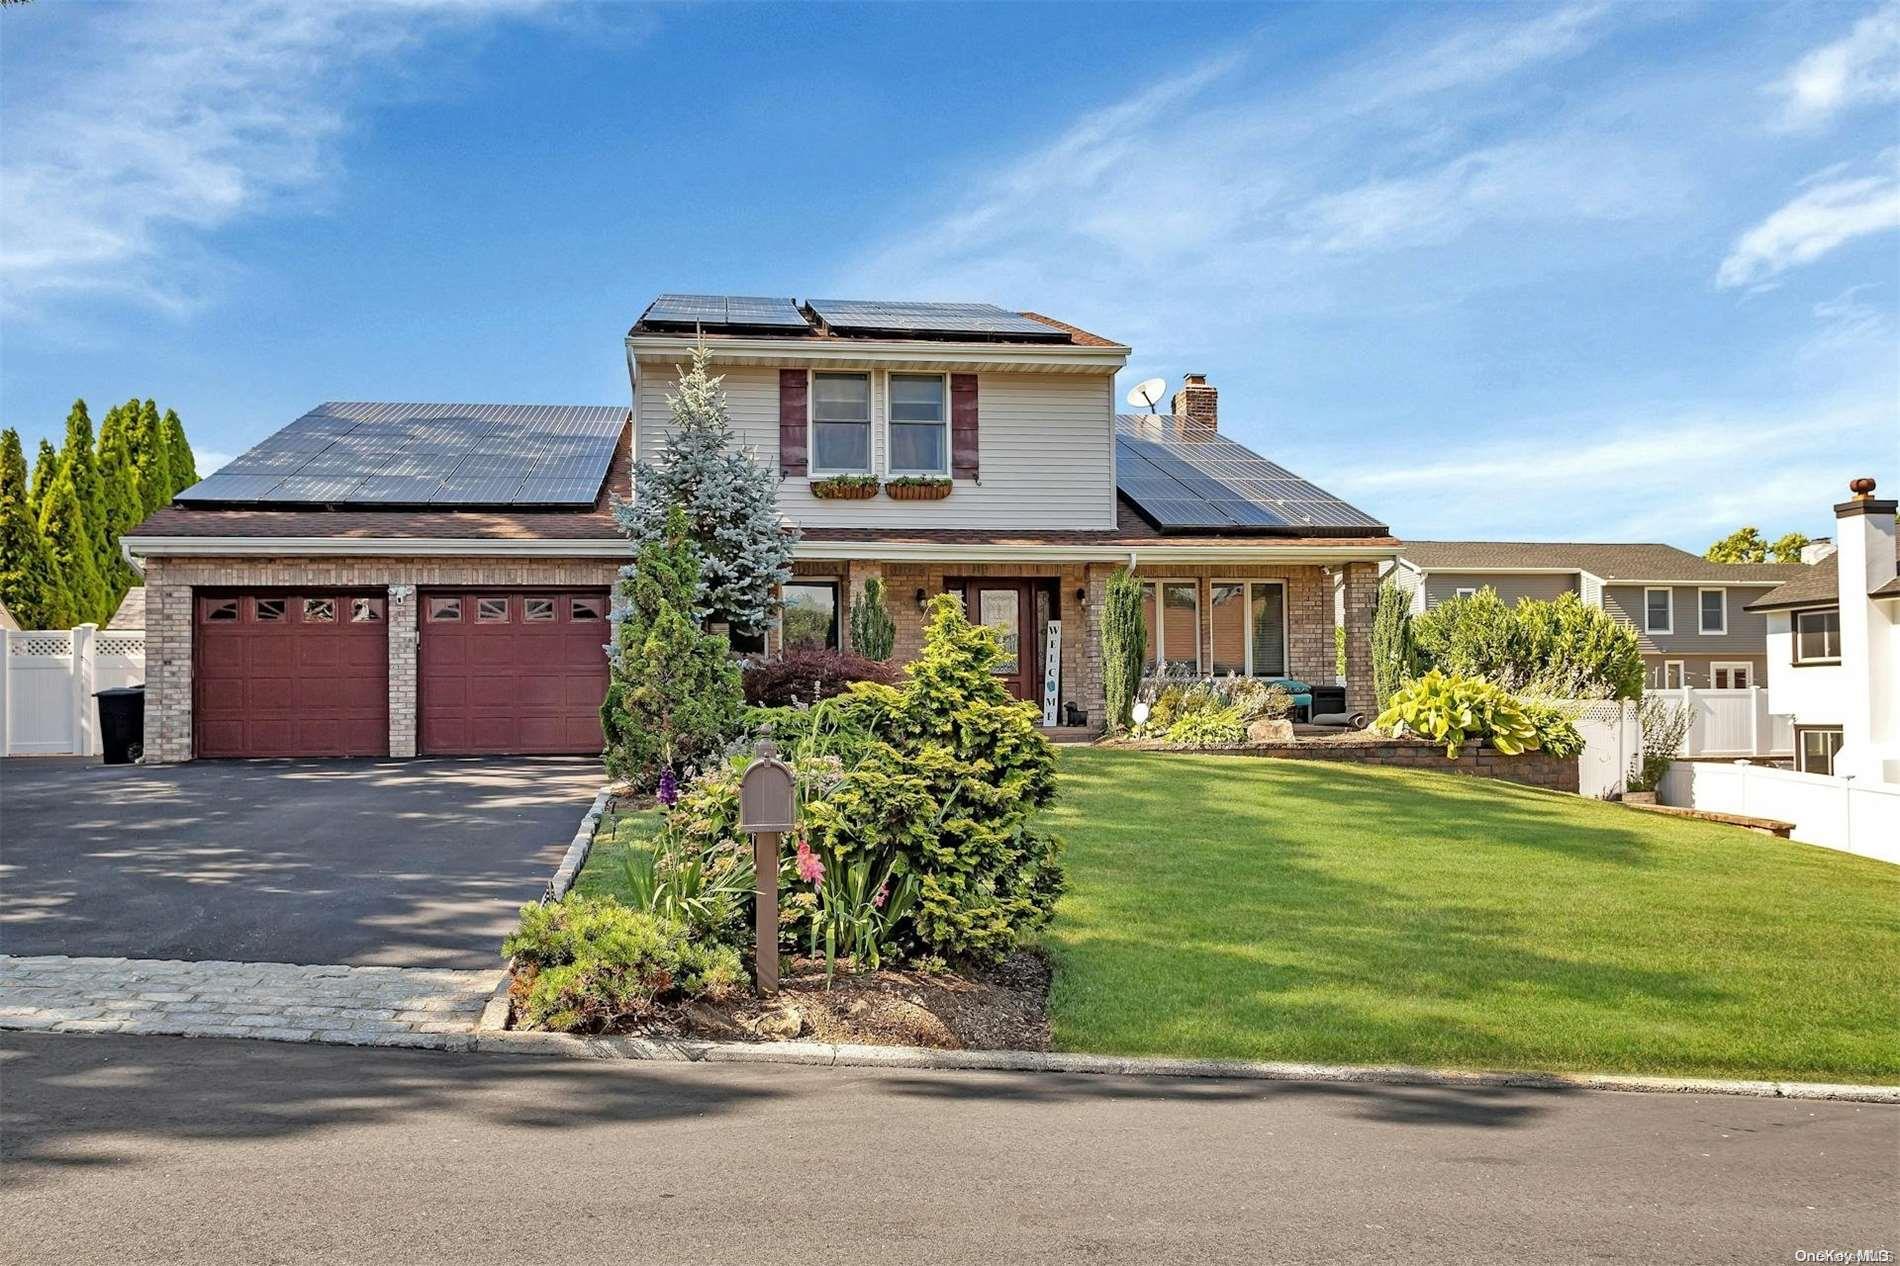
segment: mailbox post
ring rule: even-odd
[[[742,776],[740,792],[740,828],[752,835],[755,867],[755,977],[761,994],[777,993],[779,974],[778,935],[778,879],[782,833],[796,829],[794,783],[791,767],[778,759],[775,745],[768,738],[759,745],[756,758]]]

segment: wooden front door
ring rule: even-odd
[[[965,582],[966,608],[970,620],[996,629],[1005,651],[1004,659],[997,665],[997,674],[1017,699],[1032,700],[1039,698],[1040,666],[1036,661],[1039,641],[1034,621],[1033,585],[1026,581],[971,579]]]

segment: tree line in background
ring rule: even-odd
[[[96,432],[84,399],[76,400],[68,417],[63,445],[57,449],[42,438],[30,474],[19,432],[11,427],[0,433],[0,598],[23,629],[62,629],[89,622],[105,625],[137,577],[120,552],[119,539],[197,479],[195,459],[177,413],[135,398],[108,410]]]
[[[1770,543],[1756,527],[1751,525],[1740,528],[1712,544],[1704,553],[1705,560],[1720,563],[1800,563],[1804,547],[1812,543],[1811,538],[1799,532],[1788,532]]]

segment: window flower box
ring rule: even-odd
[[[839,475],[812,480],[810,490],[815,498],[833,500],[862,500],[876,497],[880,486],[879,481],[872,475]]]
[[[952,492],[952,481],[947,478],[931,476],[907,476],[893,479],[885,483],[885,491],[890,498],[897,500],[937,500],[947,498]]]

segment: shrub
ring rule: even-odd
[[[1419,664],[1453,676],[1482,678],[1508,690],[1581,698],[1640,698],[1644,672],[1636,631],[1601,609],[1587,606],[1573,593],[1548,601],[1524,598],[1511,608],[1488,586],[1471,596],[1445,601],[1411,622]]]
[[[1120,568],[1108,579],[1104,603],[1102,633],[1104,688],[1106,704],[1106,723],[1111,732],[1127,729],[1131,722],[1130,714],[1142,676],[1142,669],[1146,656],[1146,634],[1142,616],[1143,585],[1130,570]]]
[[[885,600],[885,587],[881,578],[873,576],[867,579],[862,593],[852,605],[850,619],[852,649],[867,659],[881,663],[890,659],[894,648],[895,624]]]
[[[1236,707],[1216,705],[1196,708],[1183,714],[1170,725],[1164,736],[1168,742],[1191,747],[1219,747],[1240,745],[1245,739],[1246,727]]]
[[[1653,791],[1658,787],[1670,764],[1679,754],[1691,724],[1692,714],[1689,708],[1676,706],[1664,698],[1651,696],[1643,699],[1638,708],[1638,717],[1642,740],[1641,750],[1627,774],[1626,790],[1642,792]]]
[[[623,569],[609,655],[610,685],[601,709],[607,772],[644,790],[656,786],[662,771],[679,771],[715,755],[740,732],[742,699],[739,676],[724,637],[703,632],[692,618],[698,583],[698,555],[686,535],[685,514],[676,506],[667,514],[667,536],[644,544],[634,564]]]
[[[628,907],[613,899],[571,895],[558,902],[522,906],[519,928],[504,941],[502,950],[516,959],[515,995],[524,1026],[569,1031],[597,1032],[651,1016],[667,1004],[683,998],[731,996],[745,978],[738,954],[731,947],[695,945],[682,925]]]
[[[1334,628],[1334,653],[1336,677],[1343,681],[1348,675],[1347,639],[1345,626],[1336,624]]]
[[[1291,714],[1293,707],[1292,696],[1282,685],[1244,677],[1196,678],[1190,675],[1164,671],[1144,679],[1139,693],[1150,709],[1146,720],[1132,731],[1134,737],[1175,741],[1174,728],[1183,720],[1211,710],[1229,713],[1240,727],[1240,737],[1225,741],[1229,744],[1242,742],[1247,725],[1260,718],[1282,719]],[[1210,736],[1225,732],[1224,727],[1210,723],[1203,746],[1224,745]]]
[[[1376,710],[1383,711],[1396,691],[1417,673],[1417,655],[1412,628],[1411,595],[1392,578],[1387,576],[1377,591],[1371,636],[1371,650],[1373,685]]]
[[[1518,704],[1527,722],[1532,726],[1537,740],[1533,747],[1556,757],[1571,757],[1583,751],[1584,740],[1574,724],[1578,709],[1574,706],[1548,700],[1519,698]]]
[[[1503,755],[1517,755],[1540,746],[1538,730],[1526,716],[1522,705],[1510,694],[1491,682],[1469,677],[1451,677],[1434,670],[1397,691],[1390,707],[1375,720],[1377,728],[1394,736],[1417,735],[1445,745],[1447,759],[1457,759],[1467,741],[1486,740]]]
[[[842,693],[852,682],[867,681],[889,684],[896,674],[888,665],[850,653],[828,650],[787,651],[776,659],[758,661],[745,671],[743,679],[744,699],[749,704],[761,707],[777,707],[815,703]]]

